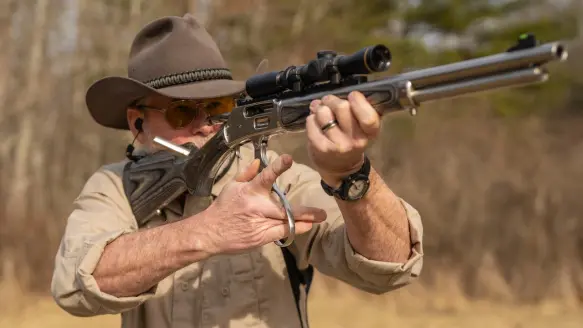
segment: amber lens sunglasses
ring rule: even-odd
[[[169,105],[164,108],[160,108],[141,104],[137,104],[136,107],[141,110],[146,109],[151,109],[163,112],[166,120],[171,127],[175,129],[180,129],[186,127],[195,119],[199,119],[203,116],[208,117],[218,116],[232,111],[235,105],[235,100],[231,97],[224,97],[220,98],[199,100],[178,100],[172,101]]]

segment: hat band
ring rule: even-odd
[[[232,81],[232,75],[229,69],[201,69],[185,72],[172,74],[157,78],[144,82],[148,86],[157,89],[189,83],[211,80],[227,79]]]

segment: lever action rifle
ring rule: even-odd
[[[246,81],[246,95],[237,101],[237,105],[232,112],[209,118],[212,123],[223,123],[221,129],[200,149],[191,144],[176,145],[157,137],[155,141],[168,149],[159,151],[126,165],[123,178],[125,191],[139,225],[143,226],[151,217],[183,193],[187,192],[195,197],[209,197],[218,172],[227,157],[242,144],[252,142],[255,150],[255,157],[261,160],[261,170],[267,165],[266,151],[270,137],[280,134],[305,131],[305,118],[310,114],[309,103],[330,94],[346,99],[350,92],[357,91],[362,93],[381,116],[397,111],[408,110],[414,115],[421,104],[442,99],[451,98],[472,93],[543,82],[547,81],[549,74],[545,67],[550,62],[567,60],[567,48],[562,42],[553,42],[540,45],[532,34],[521,36],[516,44],[504,52],[479,58],[409,72],[369,82],[367,74],[386,71],[389,67],[392,57],[390,50],[382,44],[364,48],[352,55],[339,55],[331,51],[319,51],[316,58],[303,66],[290,66],[284,70],[255,75]],[[286,247],[295,240],[295,222],[288,201],[275,183],[273,189],[280,199],[286,211],[289,230],[287,238],[274,242],[281,247]]]

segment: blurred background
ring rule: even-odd
[[[384,296],[368,295],[317,274],[309,304],[311,324],[315,327],[520,327],[579,327],[583,297],[583,114],[583,9],[582,0],[352,0],[171,0],[0,0],[0,293],[0,327],[119,327],[118,316],[81,319],[70,316],[56,306],[48,294],[54,258],[72,203],[88,177],[102,164],[122,159],[130,135],[102,128],[92,121],[84,102],[85,91],[93,81],[107,75],[126,75],[126,61],[133,36],[144,24],[160,16],[193,13],[201,19],[215,38],[238,79],[249,77],[263,58],[268,58],[271,70],[302,64],[315,57],[316,51],[327,49],[348,53],[379,42],[390,47],[394,63],[384,76],[505,51],[521,33],[532,32],[543,41],[566,40],[571,55],[567,63],[551,66],[551,80],[545,84],[463,97],[422,106],[416,118],[401,112],[384,118],[382,134],[369,148],[373,163],[380,170],[388,184],[421,212],[425,227],[425,266],[419,283]],[[308,164],[303,134],[273,139],[271,149],[292,154],[296,161]]]

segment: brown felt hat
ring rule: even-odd
[[[158,19],[146,25],[136,36],[131,46],[128,65],[128,77],[113,76],[104,78],[94,83],[87,91],[86,102],[90,113],[96,122],[106,127],[128,130],[126,110],[133,102],[145,96],[157,93],[168,97],[184,99],[196,99],[238,95],[245,91],[245,82],[233,80],[231,73],[215,42],[203,26],[189,13],[182,17],[169,16]]]

